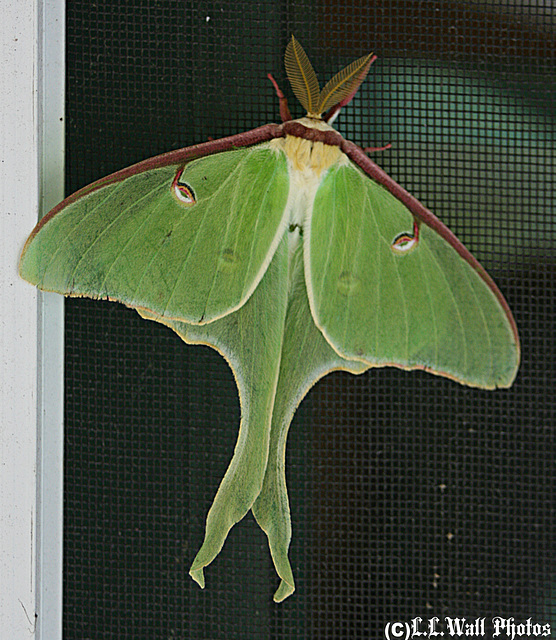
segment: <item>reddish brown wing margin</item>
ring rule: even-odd
[[[61,202],[39,221],[28,238],[23,249],[23,254],[28,245],[43,226],[60,211],[80,198],[110,184],[119,182],[131,176],[147,170],[173,165],[179,165],[187,161],[225,151],[253,145],[286,135],[280,125],[271,123],[246,132],[172,151],[144,160],[106,176],[86,186],[69,196]]]
[[[501,305],[505,312],[513,332],[519,354],[520,346],[517,326],[508,304],[500,290],[484,268],[479,262],[458,239],[449,228],[445,225],[431,212],[413,196],[397,183],[383,170],[366,156],[363,150],[353,143],[344,139],[341,145],[342,151],[370,177],[383,186],[406,206],[418,219],[434,230],[456,250],[458,254],[472,266],[492,291]]]

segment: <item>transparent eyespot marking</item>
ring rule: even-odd
[[[183,174],[184,168],[180,168],[176,174],[172,184],[172,190],[177,199],[184,204],[188,206],[192,206],[196,203],[195,194],[192,187],[184,182],[180,182],[181,175]]]
[[[359,288],[360,284],[360,280],[354,274],[349,271],[343,271],[339,276],[337,284],[337,290],[340,295],[347,297],[352,295],[356,293]]]
[[[231,248],[224,248],[219,257],[219,261],[218,268],[220,271],[227,272],[233,271],[238,265],[240,261],[239,255]]]
[[[417,247],[419,240],[419,225],[416,220],[414,223],[413,235],[406,233],[399,234],[392,242],[391,247],[394,253],[399,254],[407,254]]]

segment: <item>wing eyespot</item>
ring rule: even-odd
[[[193,206],[196,202],[195,194],[193,188],[185,182],[179,182],[184,170],[184,167],[178,170],[172,184],[172,190],[176,198],[182,203],[188,206]]]
[[[394,253],[401,254],[406,254],[415,248],[418,242],[418,239],[405,233],[396,237],[392,243],[391,247]]]
[[[411,234],[404,232],[395,237],[391,245],[392,251],[397,254],[407,254],[417,247],[419,240],[419,224],[415,220],[413,234]]]

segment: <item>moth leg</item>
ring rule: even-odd
[[[387,143],[389,144],[379,147],[364,147],[363,150],[366,153],[370,153],[374,152],[383,151],[391,148],[392,147],[391,143]]]
[[[275,89],[278,99],[279,97],[280,115],[283,122],[291,121],[292,117],[287,103],[287,99],[283,93],[280,89],[277,83],[271,74],[268,74],[267,77],[272,83]]]

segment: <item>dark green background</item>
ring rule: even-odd
[[[413,1],[189,2],[166,0],[76,2],[67,3],[67,192],[146,157],[279,120],[278,103],[265,74],[272,72],[289,97],[294,116],[304,115],[286,83],[281,56],[292,32],[309,53],[322,83],[344,65],[371,50],[379,56],[359,94],[336,122],[342,134],[363,146],[392,143],[393,149],[373,158],[453,229],[496,279],[514,311],[522,339],[523,365],[511,391],[482,392],[422,373],[378,369],[357,377],[337,372],[319,382],[299,408],[288,443],[287,470],[294,528],[291,555],[298,591],[280,606],[270,600],[277,585],[265,538],[250,516],[234,528],[219,558],[206,570],[207,588],[202,592],[186,573],[202,539],[206,514],[232,453],[239,422],[239,406],[232,373],[216,351],[184,345],[168,328],[141,320],[135,312],[113,303],[69,299],[66,308],[64,627],[67,640],[132,639],[380,639],[385,622],[418,616],[507,616],[556,623],[556,561],[554,555],[555,333],[556,215],[553,209],[554,171],[554,10],[542,3]]]

